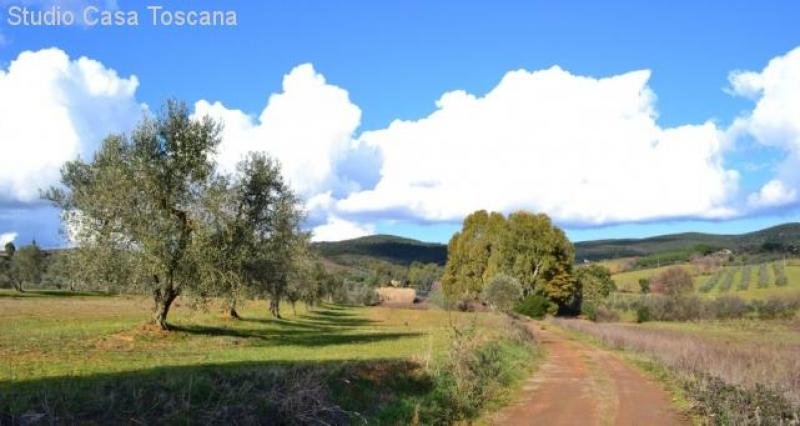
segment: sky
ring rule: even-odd
[[[245,152],[262,149],[280,160],[287,177],[306,203],[307,223],[316,240],[336,240],[384,232],[429,241],[446,242],[466,215],[479,208],[507,212],[523,209],[547,213],[575,240],[638,237],[686,231],[741,233],[800,219],[800,3],[790,1],[627,2],[445,1],[294,1],[193,0],[149,2],[118,0],[0,0],[0,242],[37,243],[50,247],[67,244],[60,232],[59,212],[38,198],[39,190],[57,184],[59,165],[78,156],[89,159],[105,135],[128,132],[144,115],[155,113],[166,98],[185,100],[197,117],[209,115],[226,125],[217,159],[222,172],[231,172]],[[235,25],[164,25],[178,11],[216,11],[235,13]],[[68,25],[33,25],[37,19],[19,22],[23,6],[33,16],[41,12],[75,13],[78,22]],[[104,11],[138,17],[137,25],[98,25],[93,22]],[[148,4],[163,7],[154,26]],[[82,20],[87,8],[91,8],[91,23]]]

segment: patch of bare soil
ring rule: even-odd
[[[560,332],[547,329],[539,323],[529,325],[548,356],[536,373],[525,384],[515,403],[501,410],[489,420],[489,424],[508,425],[682,425],[690,423],[672,407],[670,395],[656,382],[647,378],[618,358],[615,354],[589,344],[568,339]]]

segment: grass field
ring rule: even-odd
[[[163,418],[177,420],[187,416],[213,422],[220,409],[205,414],[196,412],[198,406],[242,410],[241,403],[259,395],[292,394],[292,386],[308,381],[306,388],[325,387],[333,401],[302,402],[316,408],[337,405],[345,414],[379,419],[391,405],[392,417],[413,415],[413,401],[424,400],[433,389],[432,378],[425,374],[425,366],[441,362],[447,355],[453,334],[451,325],[473,325],[481,329],[481,339],[490,340],[508,331],[506,319],[494,314],[474,314],[429,310],[327,306],[311,309],[299,306],[295,315],[289,307],[283,307],[284,320],[269,318],[265,302],[249,302],[240,310],[243,320],[230,320],[219,314],[220,309],[200,310],[189,309],[188,301],[179,299],[170,315],[173,332],[161,332],[142,326],[149,314],[149,299],[137,296],[107,296],[84,294],[67,297],[59,292],[27,292],[23,297],[6,291],[0,294],[0,416],[5,409],[18,415],[30,411],[49,416],[48,408],[58,412],[85,411],[89,418],[120,420],[119,412],[108,414],[107,410],[130,410],[132,419]],[[377,385],[384,388],[381,394],[369,393]],[[315,398],[326,398],[320,391]],[[281,407],[269,409],[280,413]]]

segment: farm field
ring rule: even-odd
[[[792,295],[800,293],[800,266],[790,263],[785,268],[787,280],[787,285],[776,285],[776,275],[774,266],[778,262],[770,262],[760,264],[727,266],[714,273],[708,274],[701,274],[696,266],[687,263],[676,265],[684,268],[694,276],[695,289],[699,295],[714,297],[722,295],[735,295],[745,299],[760,299],[775,296]],[[664,266],[659,268],[653,268],[629,271],[613,274],[612,277],[616,284],[618,291],[629,293],[640,293],[639,280],[643,278],[651,278],[670,267]],[[762,280],[759,275],[762,264],[766,278]],[[744,277],[749,270],[749,279]]]
[[[164,332],[140,325],[149,317],[149,298],[134,296],[64,295],[58,292],[27,292],[22,298],[4,290],[0,297],[0,411],[46,413],[47,408],[65,412],[76,410],[94,419],[121,419],[116,409],[130,414],[130,418],[178,420],[192,411],[191,418],[212,422],[220,412],[219,406],[230,405],[230,410],[243,410],[239,405],[268,394],[296,392],[308,380],[311,393],[322,386],[336,391],[327,396],[321,393],[314,398],[333,399],[316,405],[318,410],[335,405],[361,416],[402,418],[415,409],[411,402],[425,398],[432,385],[423,367],[442,361],[451,345],[451,325],[472,326],[481,329],[480,339],[492,340],[509,330],[500,315],[459,313],[436,310],[397,309],[327,305],[313,309],[298,305],[296,315],[288,305],[283,308],[284,320],[269,318],[265,302],[248,302],[240,312],[242,320],[230,320],[217,313],[219,309],[191,310],[187,300],[179,300],[171,316],[172,331]],[[378,402],[370,391],[378,382],[386,388]],[[291,415],[320,415],[309,407],[309,412]],[[281,395],[281,400],[293,404],[291,396]],[[381,411],[389,405],[394,412],[387,414]],[[527,370],[520,367],[518,374],[524,376]],[[192,412],[200,407],[210,412]]]

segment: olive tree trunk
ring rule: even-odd
[[[172,303],[178,295],[178,293],[171,285],[166,287],[154,290],[154,301],[155,303],[151,323],[158,326],[163,330],[168,330],[169,328],[166,320]]]
[[[279,308],[279,305],[280,299],[276,297],[272,297],[271,299],[270,297],[269,309],[270,313],[276,318],[281,319]]]

